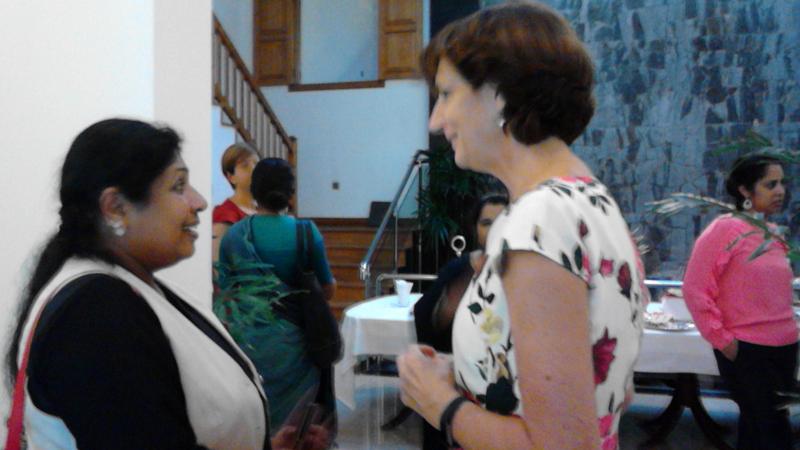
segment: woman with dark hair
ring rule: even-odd
[[[250,187],[252,172],[259,159],[257,152],[248,143],[236,143],[229,146],[224,152],[221,159],[222,172],[234,191],[234,193],[222,203],[214,207],[212,213],[212,260],[217,262],[219,253],[219,246],[222,238],[230,227],[240,220],[255,213],[255,202],[252,196]]]
[[[311,220],[299,220],[287,214],[289,203],[295,188],[295,177],[288,162],[279,158],[266,158],[257,164],[252,175],[251,189],[258,206],[255,214],[236,223],[223,238],[220,250],[220,262],[230,275],[235,275],[244,270],[252,270],[252,262],[261,264],[261,272],[273,272],[283,283],[282,292],[297,291],[299,268],[306,265],[304,259],[310,246],[311,260],[310,265],[323,290],[325,299],[329,300],[334,296],[336,284],[327,261],[322,235]],[[291,295],[274,307],[275,319],[248,330],[243,337],[246,342],[245,348],[263,378],[262,384],[270,403],[270,419],[273,427],[279,427],[306,392],[321,383],[321,369],[315,366],[306,346],[306,332],[304,328],[302,305]],[[331,413],[335,408],[332,392],[327,406]],[[298,233],[298,227],[309,231],[312,238],[307,242],[305,232]]]
[[[508,198],[506,194],[491,193],[481,197],[473,209],[471,223],[473,227],[472,232],[478,249],[465,253],[448,263],[439,271],[436,281],[414,305],[414,318],[418,343],[429,345],[439,352],[452,353],[452,324],[456,309],[474,274],[481,269],[485,258],[484,251],[489,230],[492,224],[508,203]],[[423,450],[447,449],[445,435],[425,422],[423,433]]]
[[[746,220],[726,213],[712,221],[697,239],[687,265],[683,287],[685,302],[701,334],[713,347],[720,374],[729,385],[734,399],[740,408],[738,431],[738,449],[788,449],[792,447],[791,432],[787,411],[778,409],[777,391],[790,390],[795,384],[798,353],[798,331],[792,308],[792,272],[787,256],[788,248],[777,242],[771,242],[759,256],[752,258],[753,254],[764,245],[764,234]],[[737,211],[768,216],[782,210],[785,196],[784,175],[779,159],[766,155],[752,154],[736,159],[726,181],[726,190],[733,197]]]
[[[414,318],[418,341],[431,346],[439,352],[452,353],[452,323],[456,308],[474,273],[480,270],[483,262],[485,245],[489,230],[494,220],[508,203],[508,197],[503,194],[491,193],[481,197],[472,212],[473,235],[478,249],[465,253],[445,265],[438,274],[435,282],[414,305]]]
[[[184,294],[155,277],[154,273],[193,255],[200,212],[207,207],[205,200],[189,183],[189,171],[180,154],[180,137],[171,129],[133,120],[113,119],[96,123],[79,134],[70,147],[61,172],[59,229],[44,247],[27,288],[7,360],[12,379],[17,379],[14,412],[24,413],[25,434],[30,449],[120,449],[269,448],[268,408],[255,369],[211,312],[195,308]],[[283,430],[272,444],[282,449],[289,445],[292,430]]]
[[[642,331],[642,310],[646,291],[640,257],[621,212],[606,188],[568,147],[583,131],[593,114],[593,62],[566,20],[547,6],[530,2],[512,2],[479,11],[444,27],[423,51],[423,71],[437,97],[429,124],[432,131],[442,131],[453,147],[457,166],[495,175],[509,190],[510,204],[495,220],[487,240],[485,265],[471,280],[454,316],[452,360],[427,346],[415,346],[398,359],[402,400],[447,435],[448,445],[470,449],[511,448],[618,448],[618,424],[627,398],[632,392],[632,377]]]

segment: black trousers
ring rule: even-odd
[[[739,407],[740,411],[738,426],[738,449],[749,450],[773,449],[778,450],[792,448],[792,435],[787,409],[779,410],[776,392],[792,390],[796,382],[796,372],[798,360],[798,343],[777,347],[765,346],[739,341],[736,361],[729,361],[719,350],[714,350],[720,374],[732,393],[733,399]]]

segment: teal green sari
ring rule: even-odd
[[[254,364],[262,378],[262,385],[269,402],[271,430],[277,431],[305,393],[319,385],[320,379],[319,370],[307,354],[304,333],[302,328],[288,319],[286,315],[273,309],[274,314],[268,315],[256,313],[255,317],[248,326],[238,329],[231,333]],[[275,276],[268,264],[264,263],[253,247],[251,221],[253,217],[248,217],[229,229],[225,237],[225,246],[221,250],[220,260],[225,270],[219,270],[219,286],[226,286],[230,284],[226,278],[244,274],[251,275]],[[264,308],[252,307],[252,303],[240,302],[236,305],[239,316],[246,316]],[[230,317],[226,317],[225,309],[214,306],[222,322],[230,324]],[[281,282],[279,288],[284,290],[283,295],[291,289],[285,282]],[[280,300],[284,302],[292,302],[292,296]],[[275,299],[264,298],[265,303]],[[261,295],[271,295],[263,291]]]

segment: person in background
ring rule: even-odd
[[[220,263],[233,269],[235,275],[237,264],[258,262],[272,267],[262,269],[274,273],[284,285],[282,289],[287,292],[296,289],[298,272],[304,255],[298,252],[297,225],[304,222],[311,230],[314,242],[305,242],[301,247],[312,246],[312,266],[327,301],[335,295],[336,284],[327,261],[322,235],[311,220],[301,221],[287,214],[289,203],[295,188],[295,177],[287,161],[277,158],[267,158],[260,161],[253,170],[251,189],[258,206],[255,214],[233,225],[222,240],[220,251]],[[270,401],[271,423],[276,429],[284,422],[301,397],[313,386],[320,386],[321,394],[325,386],[321,369],[314,364],[306,347],[306,332],[300,304],[288,296],[275,309],[276,319],[247,331],[245,349],[263,377],[263,387]],[[328,409],[335,409],[331,386]]]
[[[738,449],[792,449],[791,429],[786,410],[779,410],[776,392],[789,390],[795,385],[798,355],[798,330],[792,307],[792,272],[787,256],[788,248],[780,242],[768,243],[763,253],[753,258],[755,252],[764,245],[764,233],[744,219],[731,214],[724,214],[713,220],[696,240],[687,265],[683,286],[685,302],[701,334],[713,347],[720,374],[731,390],[733,398],[739,407]],[[736,210],[767,217],[782,210],[785,196],[784,175],[780,161],[771,156],[752,154],[736,159],[726,180],[726,191],[735,199]]]
[[[486,244],[486,260],[480,272],[472,278],[454,316],[452,360],[428,346],[414,346],[398,359],[402,401],[446,434],[448,446],[469,449],[592,448],[617,449],[618,427],[627,397],[632,396],[632,380],[643,328],[644,272],[639,255],[621,211],[606,188],[568,147],[584,130],[594,113],[592,60],[565,18],[541,3],[518,1],[487,8],[445,26],[422,52],[423,71],[437,97],[428,127],[433,131],[442,131],[453,147],[457,166],[496,176],[509,190],[510,205],[496,218]]]
[[[156,277],[154,273],[193,255],[200,213],[207,207],[205,199],[190,185],[188,168],[181,157],[180,139],[174,130],[134,120],[108,119],[91,125],[74,139],[61,170],[59,226],[42,251],[26,288],[7,358],[8,369],[24,399],[25,436],[30,449],[199,449],[203,448],[280,449],[294,448],[296,430],[282,428],[271,441],[268,420],[268,407],[255,368],[210,311],[195,308],[196,301]],[[315,427],[316,438],[303,444],[322,449],[323,429]],[[12,410],[23,412],[21,403]]]
[[[481,197],[475,207],[472,215],[473,233],[478,248],[451,261],[441,269],[433,286],[428,289],[414,306],[414,319],[418,342],[429,345],[439,352],[452,354],[452,324],[456,309],[474,273],[480,272],[484,259],[484,251],[489,230],[492,224],[508,203],[508,197],[504,194],[491,193]],[[423,450],[446,449],[446,436],[426,422],[423,431]]]
[[[221,160],[222,172],[235,192],[221,204],[214,207],[212,214],[212,261],[217,262],[219,254],[219,246],[222,238],[230,227],[243,218],[255,213],[255,203],[250,190],[252,172],[259,159],[257,152],[248,143],[235,143],[227,148],[224,152]]]
[[[491,193],[481,197],[475,207],[472,215],[473,233],[478,249],[463,254],[445,265],[440,271],[435,282],[414,305],[414,318],[418,341],[431,346],[439,352],[452,353],[452,322],[456,308],[474,273],[480,270],[483,262],[485,245],[489,230],[494,220],[508,203],[508,197],[503,194]]]

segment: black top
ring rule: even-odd
[[[449,262],[439,271],[435,282],[414,305],[414,318],[418,342],[432,346],[439,352],[452,353],[452,319],[445,329],[439,330],[434,324],[434,314],[436,306],[446,287],[462,276],[472,276],[473,271],[470,262],[470,253],[466,252],[460,257]]]
[[[59,291],[45,308],[35,331],[28,362],[28,391],[32,401],[43,411],[62,419],[76,440],[79,449],[199,449],[186,409],[186,402],[176,359],[158,318],[147,302],[125,282],[109,275],[93,274],[76,279]],[[201,315],[173,293],[162,286],[168,301],[231,356],[250,377],[252,372],[228,341]]]

